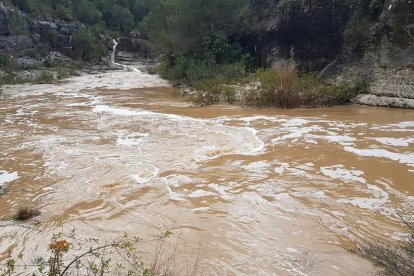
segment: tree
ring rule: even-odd
[[[84,30],[77,33],[73,36],[73,44],[75,57],[79,58],[84,61],[89,61],[97,57],[95,51],[99,45],[96,39],[90,30]]]
[[[96,24],[100,22],[102,17],[102,13],[96,8],[95,4],[87,0],[73,0],[73,3],[74,13],[79,20],[83,23],[90,25],[92,25]]]
[[[134,25],[134,18],[130,11],[126,8],[119,5],[114,5],[112,8],[110,19],[110,26],[119,31],[122,33],[125,33],[130,32]]]
[[[212,0],[208,1],[202,0],[158,0],[151,3],[149,8],[150,12],[144,20],[142,27],[147,30],[148,34],[152,40],[162,44],[169,49],[184,50],[194,50],[200,47],[203,40],[208,37],[215,36],[222,36],[228,38],[240,28],[241,20],[243,14],[247,6],[247,1],[243,0],[229,0],[225,1],[219,0]]]

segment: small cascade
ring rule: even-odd
[[[114,39],[113,40],[113,49],[111,55],[111,65],[130,71],[135,72],[140,72],[140,70],[132,66],[130,66],[118,63],[115,61],[116,57],[116,53],[118,44],[118,41]]]
[[[115,64],[115,60],[116,52],[118,43],[114,38],[113,40],[113,49],[111,55],[111,63],[114,64]]]

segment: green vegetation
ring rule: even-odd
[[[183,258],[174,246],[171,241],[173,234],[171,231],[166,231],[151,240],[144,241],[138,237],[129,237],[126,233],[122,238],[103,243],[99,239],[93,238],[79,238],[74,229],[70,233],[65,233],[62,231],[53,235],[48,246],[47,251],[42,252],[42,257],[39,257],[34,260],[25,260],[24,255],[20,254],[15,258],[12,257],[12,252],[10,252],[8,257],[0,268],[0,276],[6,276],[26,274],[31,275],[57,276],[70,275],[112,275],[153,276],[162,275],[166,276],[183,275],[202,275],[201,263],[202,253],[201,251],[197,259],[181,263],[179,258]],[[145,248],[149,245],[151,245],[147,252]]]
[[[14,5],[24,12],[32,14],[67,20],[77,20],[85,24],[104,30],[113,31],[122,34],[127,33],[137,26],[137,23],[141,21],[148,11],[146,7],[148,0],[8,0],[8,2]]]
[[[201,44],[199,49],[193,50],[185,50],[176,53],[172,52],[162,57],[160,65],[158,69],[161,76],[177,83],[191,83],[196,81],[219,77],[230,79],[241,78],[245,76],[248,66],[249,56],[243,53],[241,46],[235,43],[231,44],[224,36],[211,36],[204,39]]]
[[[238,102],[243,105],[261,107],[279,107],[290,108],[306,106],[307,107],[313,107],[328,106],[338,104],[345,104],[350,102],[352,98],[361,93],[367,93],[369,87],[367,82],[363,81],[358,81],[342,84],[335,84],[329,83],[321,79],[314,75],[300,75],[292,68],[284,68],[280,69],[261,69],[240,81],[236,79],[228,79],[221,77],[193,82],[192,86],[196,91],[191,98],[194,103],[200,105],[208,105],[217,103],[221,101],[232,103]]]
[[[93,60],[98,61],[104,56],[106,55],[107,51],[105,46],[101,44],[98,40],[90,30],[84,30],[77,33],[73,36],[74,57],[83,61],[89,61]]]
[[[201,91],[191,98],[198,104],[212,104],[219,101],[238,102],[246,105],[291,107],[304,106],[320,106],[347,103],[354,95],[367,91],[367,82],[353,80],[346,84],[333,84],[309,74],[309,70],[319,70],[337,57],[343,47],[359,57],[376,44],[372,42],[386,34],[390,40],[407,45],[406,37],[413,38],[409,11],[412,4],[399,1],[392,6],[391,12],[387,0],[335,1],[330,5],[321,6],[318,2],[306,4],[299,1],[266,0],[260,1],[230,0],[81,0],[6,0],[29,14],[78,21],[86,24],[86,28],[73,36],[73,58],[86,62],[99,62],[108,54],[109,40],[103,39],[102,33],[113,38],[133,32],[146,41],[149,51],[157,54],[159,63],[157,71],[163,78],[170,80],[173,84],[190,86]],[[280,55],[295,62],[299,61],[298,71],[280,70],[275,73],[269,69],[271,61],[265,59],[271,54],[273,40]],[[249,84],[260,83],[259,90],[252,89],[244,93],[237,91],[237,84]],[[57,43],[58,35],[52,31],[47,35],[41,36],[53,45]],[[315,47],[315,51],[308,49],[315,42],[329,45],[325,47]],[[284,28],[275,25],[275,18],[282,20]],[[308,52],[310,57],[304,66],[299,59],[307,58]],[[312,66],[313,62],[322,64]]]
[[[401,217],[408,231],[408,235],[398,242],[396,243],[390,243],[374,241],[369,241],[359,245],[355,252],[365,258],[372,262],[383,270],[384,274],[389,275],[409,276],[414,275],[414,217]]]

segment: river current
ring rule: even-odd
[[[79,235],[112,239],[128,233],[146,237],[161,229],[168,229],[180,235],[187,245],[204,245],[207,249],[203,260],[212,269],[208,274],[230,275],[373,275],[374,269],[370,263],[348,252],[354,241],[365,238],[395,240],[403,236],[403,228],[397,212],[414,210],[414,111],[356,106],[343,106],[315,109],[252,109],[229,105],[199,108],[173,96],[173,89],[157,76],[139,72],[114,71],[100,74],[75,77],[57,85],[23,85],[3,87],[5,98],[0,99],[0,185],[6,185],[7,194],[0,196],[0,259],[4,259],[9,250],[34,256],[46,248],[51,236],[63,222],[69,228],[74,227]],[[33,221],[16,224],[8,219],[20,205],[38,205],[42,214]]]

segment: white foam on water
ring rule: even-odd
[[[17,172],[9,172],[2,170],[0,172],[0,186],[4,185],[4,184],[12,182],[20,178]]]
[[[293,127],[283,128],[280,130],[289,132],[290,133],[274,138],[271,140],[272,144],[280,144],[280,143],[288,140],[292,140],[301,138],[305,138],[312,139],[312,135],[306,135],[312,132],[319,132],[324,131],[320,126],[316,125],[309,126],[305,127],[298,127],[294,124]]]
[[[214,196],[218,195],[216,194],[215,193],[202,190],[197,190],[188,195],[188,197],[193,198],[206,197],[210,196]]]
[[[372,191],[375,197],[378,198],[388,199],[389,197],[389,193],[388,193],[382,189],[375,185],[369,184],[367,184],[368,189]]]
[[[401,122],[397,124],[398,127],[403,128],[414,127],[414,121],[403,121],[405,122]]]
[[[335,166],[325,167],[321,167],[320,169],[321,173],[333,179],[337,179],[342,180],[349,183],[350,182],[357,182],[365,184],[366,180],[361,176],[365,174],[364,173],[363,171],[355,170],[350,170],[346,169],[341,165],[333,165]]]
[[[282,126],[287,127],[298,126],[302,126],[307,124],[311,122],[311,121],[305,119],[299,118],[293,118],[295,119],[291,119],[287,121],[288,122],[282,124]]]
[[[106,105],[97,105],[99,106],[95,106],[92,111],[96,113],[110,113],[114,115],[123,116],[146,116],[151,114],[151,112],[145,111],[139,111],[131,110],[124,108],[111,107]]]
[[[133,179],[137,184],[144,184],[146,183],[157,176],[158,176],[159,172],[159,170],[156,166],[149,164],[142,164],[142,165],[140,168],[141,172],[140,170],[138,173],[130,175],[129,177]]]
[[[382,209],[382,208],[388,201],[388,199],[384,198],[352,198],[350,199],[339,199],[338,201],[343,203],[350,204],[357,207],[364,209],[375,210]]]
[[[124,146],[128,147],[137,146],[143,143],[145,137],[146,137],[150,134],[148,133],[139,133],[135,132],[133,133],[125,134],[120,132],[119,137],[117,140],[117,145],[120,146]]]
[[[179,187],[183,184],[189,184],[193,182],[193,180],[189,177],[184,175],[172,174],[174,175],[170,175],[164,178],[164,182],[168,185],[167,186]]]
[[[325,135],[327,136],[321,135],[317,135],[309,134],[305,136],[306,138],[317,139],[321,139],[326,140],[330,142],[337,143],[343,145],[353,145],[353,143],[357,140],[354,138],[349,136],[339,135]]]
[[[316,191],[311,190],[307,191],[301,191],[292,193],[293,196],[298,196],[306,198],[315,198],[320,199],[327,198],[327,197],[324,191]]]
[[[371,138],[385,145],[402,147],[406,147],[414,143],[414,137],[408,138],[393,138],[386,137],[382,137],[378,138]]]
[[[313,165],[314,167],[314,164],[310,162],[309,163],[301,164],[296,166],[295,168],[300,169],[298,170],[309,171],[314,170]]]
[[[258,206],[259,207],[263,207],[267,206],[272,205],[272,203],[265,199],[260,195],[254,192],[244,192],[241,196],[241,198],[245,201],[253,204]]]
[[[257,130],[253,128],[247,127],[243,128],[246,129],[252,132],[253,136],[256,138],[256,142],[257,146],[251,150],[251,153],[257,153],[263,151],[265,147],[265,143],[260,139],[258,138],[257,134]]]
[[[255,162],[253,162],[241,167],[250,172],[258,174],[265,174],[269,172],[269,168],[271,168],[271,164],[265,161],[259,161]]]
[[[209,188],[217,192],[224,200],[228,200],[229,201],[233,199],[235,197],[226,192],[231,188],[213,183],[208,185]]]
[[[138,109],[136,110],[126,109],[128,108],[113,107],[105,105],[98,105],[93,108],[93,112],[98,113],[111,113],[109,114],[125,117],[133,116],[149,118],[161,119],[165,119],[173,121],[199,121],[196,119],[194,119],[190,117],[175,115],[176,114],[170,114],[160,113],[143,110]]]
[[[169,195],[169,197],[171,200],[180,201],[187,201],[186,199],[182,197],[183,196],[175,192],[168,186],[166,187]]]
[[[414,166],[414,153],[399,153],[391,152],[387,150],[383,149],[360,149],[353,147],[348,146],[344,148],[344,150],[361,156],[368,157],[373,157],[391,159],[389,160],[397,161],[402,164],[406,164],[410,166]]]
[[[280,163],[280,165],[279,166],[274,168],[274,171],[280,175],[283,175],[285,171],[289,168],[289,164],[285,163]]]

